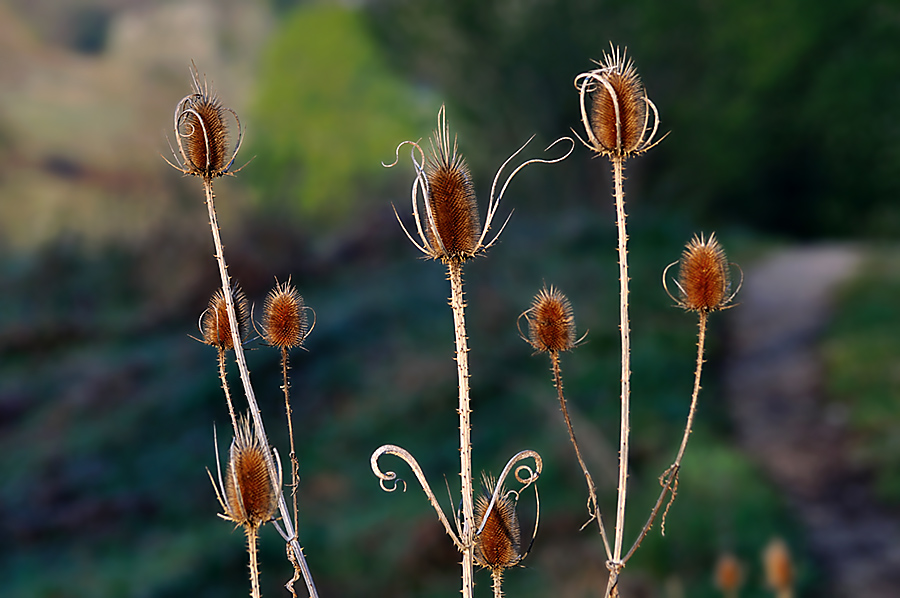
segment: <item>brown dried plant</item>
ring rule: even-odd
[[[483,473],[481,493],[476,497],[474,508],[475,519],[480,522],[480,532],[476,535],[474,556],[476,564],[483,568],[491,569],[494,598],[502,597],[502,578],[504,571],[519,564],[527,554],[528,550],[522,547],[520,524],[516,510],[517,494],[508,492],[502,485],[498,487],[497,481]]]
[[[743,581],[744,573],[740,562],[735,555],[730,552],[724,552],[718,558],[715,566],[714,577],[714,582],[718,590],[722,593],[725,598],[737,598]]]
[[[762,555],[767,585],[775,594],[777,598],[792,598],[795,574],[794,567],[789,548],[782,538],[773,538],[764,550]]]
[[[237,425],[226,372],[226,352],[234,348],[234,339],[231,330],[224,293],[220,287],[211,297],[207,308],[200,316],[200,327],[203,342],[216,348],[218,353],[218,368],[220,380],[225,397],[233,429],[237,432]],[[249,318],[248,303],[245,295],[239,285],[235,284],[233,291],[233,298],[238,318],[239,338],[243,340],[246,336]]]

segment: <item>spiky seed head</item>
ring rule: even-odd
[[[222,288],[219,288],[209,300],[209,304],[202,317],[201,325],[204,342],[221,350],[230,350],[234,348],[230,322],[227,311],[225,296]],[[249,318],[248,304],[246,296],[238,284],[235,284],[232,289],[232,298],[238,322],[239,335],[241,339],[245,338],[247,333]]]
[[[505,488],[501,487],[497,500],[490,512],[481,533],[475,538],[475,559],[479,566],[496,571],[514,567],[521,559],[521,549],[520,528],[514,502],[506,492]],[[479,525],[488,509],[496,484],[495,480],[483,473],[481,493],[476,497],[474,508],[476,524]]]
[[[529,329],[529,342],[538,352],[560,352],[572,349],[576,343],[576,334],[572,307],[567,297],[553,285],[548,288],[544,286],[534,299],[531,307],[526,313]]]
[[[725,552],[720,555],[717,561],[714,574],[714,579],[716,587],[725,595],[730,595],[735,594],[742,584],[743,578],[743,574],[741,565],[735,555],[729,552]]]
[[[257,528],[271,519],[277,507],[279,495],[269,472],[269,463],[272,458],[268,448],[263,445],[258,436],[253,430],[250,422],[246,417],[242,417],[238,424],[235,437],[231,445],[225,480],[225,504],[228,518],[240,525],[250,528]]]
[[[303,299],[289,280],[283,283],[277,283],[268,295],[264,303],[263,318],[263,337],[268,344],[282,349],[292,349],[302,345],[308,332],[308,323]]]
[[[433,218],[433,225],[427,226],[428,248],[433,259],[465,261],[476,255],[481,229],[480,218],[473,184],[468,166],[462,155],[458,153],[455,139],[451,148],[445,120],[442,127],[435,131],[431,153],[427,159],[424,171],[428,192],[427,199]]]
[[[679,305],[688,311],[711,312],[724,308],[732,299],[730,273],[729,265],[724,251],[713,233],[706,240],[703,235],[696,236],[686,245],[679,263],[678,283],[680,294]]]
[[[768,586],[777,592],[789,590],[792,587],[794,579],[794,569],[789,549],[783,539],[779,538],[774,538],[765,548],[763,554],[763,562]]]

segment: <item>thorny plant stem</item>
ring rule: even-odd
[[[236,434],[237,428],[237,424],[232,402],[229,386],[227,382],[226,369],[226,351],[220,348],[218,351],[218,366],[220,379],[227,404],[233,428]]]
[[[492,570],[492,585],[494,598],[502,598],[503,594],[502,589],[502,579],[503,569]]]
[[[552,351],[550,354],[554,383],[557,389],[561,409],[577,459],[580,465],[588,487],[590,506],[590,515],[597,521],[608,559],[612,557],[609,543],[598,502],[597,497],[596,487],[582,457],[569,416],[563,389],[563,385],[558,351]]]
[[[258,529],[253,526],[247,526],[246,531],[249,559],[249,563],[251,587],[251,598],[260,598],[261,594],[259,582],[259,577],[258,560],[257,556],[258,552]]]
[[[615,543],[612,560],[617,563],[621,560],[627,488],[630,422],[630,325],[628,311],[628,281],[626,216],[624,206],[623,178],[624,160],[620,157],[612,157],[617,221],[620,289],[621,378],[621,414],[619,468],[619,477],[617,493],[617,506],[615,536]]]
[[[462,594],[464,598],[472,598],[474,583],[473,569],[474,557],[474,534],[475,530],[474,515],[470,432],[469,383],[467,335],[465,326],[463,285],[462,278],[462,263],[452,259],[448,264],[448,276],[451,287],[450,304],[453,312],[456,348],[456,359],[458,368],[460,453],[461,470],[460,470],[463,511],[462,531],[460,529],[460,539],[463,547],[462,574]]]
[[[292,412],[290,404],[289,391],[288,366],[288,352],[286,348],[281,348],[281,354],[283,381],[283,387],[285,402],[286,417],[288,427],[290,447],[291,477],[293,520],[295,523],[298,517],[297,498],[297,490],[299,482],[298,477],[298,463],[295,450],[294,437],[292,423]]]
[[[214,196],[212,180],[204,177],[203,182],[211,230],[216,251],[215,255],[219,270],[232,336],[236,361],[238,365],[248,404],[255,428],[262,444],[266,447],[270,447],[249,376],[232,295],[232,290],[223,251],[214,205]],[[284,529],[301,570],[311,598],[319,598],[301,546],[298,541],[293,522],[290,518],[283,492],[279,492],[279,509]],[[281,482],[273,459],[267,459],[269,473],[275,487],[280,489]]]

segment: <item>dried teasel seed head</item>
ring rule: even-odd
[[[210,299],[208,307],[204,312],[201,319],[201,329],[203,336],[203,342],[222,350],[230,350],[234,348],[233,339],[223,289],[219,288]],[[240,286],[236,284],[232,288],[232,298],[237,318],[240,338],[245,339],[248,328],[249,316],[247,298]]]
[[[539,352],[560,352],[572,349],[576,344],[576,336],[573,312],[571,305],[568,299],[563,293],[553,286],[545,286],[534,298],[530,309],[524,313],[528,322],[529,334],[528,342]]]
[[[498,497],[488,516],[481,533],[475,538],[475,559],[479,566],[496,571],[510,568],[516,565],[522,558],[521,549],[520,528],[514,502],[502,486]],[[476,498],[474,507],[475,525],[480,525],[490,504],[496,484],[496,480],[482,473],[482,491]]]
[[[239,119],[234,111],[224,106],[215,94],[210,92],[208,84],[205,80],[201,81],[196,69],[192,67],[193,91],[182,99],[176,106],[174,120],[174,132],[178,149],[175,167],[186,174],[210,179],[228,174],[242,140],[242,131]],[[229,119],[234,119],[237,127],[237,139],[233,146],[229,142]]]
[[[275,287],[269,293],[264,303],[262,331],[263,337],[269,345],[283,349],[290,349],[302,346],[308,332],[308,323],[303,299],[289,280],[284,283],[276,283]]]
[[[679,262],[679,272],[677,281],[680,297],[676,301],[684,309],[701,312],[711,312],[725,308],[732,301],[734,294],[731,290],[730,268],[724,251],[713,233],[706,240],[703,235],[695,236],[686,246]]]
[[[279,495],[278,490],[273,484],[269,471],[269,464],[272,458],[269,449],[265,447],[253,430],[250,422],[246,417],[242,417],[238,424],[235,437],[231,445],[224,486],[226,514],[228,518],[240,525],[251,528],[257,528],[271,519],[277,508]]]
[[[763,552],[763,562],[767,583],[769,587],[777,592],[789,590],[793,586],[794,578],[794,569],[790,553],[786,543],[780,538],[773,538],[766,547]]]
[[[426,183],[428,208],[432,224],[426,227],[429,254],[435,259],[464,261],[474,256],[479,248],[479,240],[482,232],[474,188],[468,166],[462,155],[458,153],[456,139],[450,145],[449,132],[442,108],[439,118],[439,128],[435,131],[431,146],[432,151],[426,160],[424,171]]]
[[[740,587],[743,581],[743,573],[741,565],[735,555],[729,552],[725,552],[720,555],[717,561],[714,575],[715,585],[720,591],[726,595],[734,595]]]
[[[602,60],[597,63],[600,68],[579,75],[574,82],[580,91],[583,123],[589,140],[585,145],[599,154],[621,159],[644,152],[655,144],[654,138],[658,127],[658,118],[655,106],[649,99],[632,60],[626,57],[626,52],[611,45],[611,51],[603,55]],[[651,112],[654,118],[651,127]],[[590,107],[586,106],[590,97]]]

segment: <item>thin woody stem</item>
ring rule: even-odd
[[[295,524],[298,516],[297,499],[297,490],[299,482],[298,477],[298,463],[295,450],[294,437],[292,423],[292,410],[290,405],[289,390],[288,367],[288,352],[286,348],[281,348],[281,354],[283,381],[283,387],[285,402],[286,417],[288,427],[290,447],[291,475],[293,518]]]
[[[251,587],[251,598],[260,598],[261,594],[259,582],[258,555],[258,529],[254,526],[247,526],[246,531],[249,559],[249,563]]]
[[[233,428],[235,434],[237,434],[237,422],[233,407],[229,386],[227,382],[226,367],[226,351],[219,347],[218,354],[218,363],[219,375],[223,390],[226,400]]]
[[[474,514],[470,433],[471,429],[469,399],[469,391],[468,350],[464,311],[465,305],[463,292],[462,271],[462,263],[452,259],[448,264],[448,276],[451,286],[450,304],[453,312],[456,350],[456,358],[458,369],[459,402],[460,466],[461,487],[463,511],[463,519],[460,537],[463,549],[462,570],[462,594],[464,598],[472,598],[474,582]]]
[[[492,571],[492,582],[493,594],[494,598],[502,598],[503,594],[502,589],[502,581],[503,569],[496,569]]]
[[[577,459],[580,465],[588,487],[591,515],[597,521],[608,559],[611,559],[611,551],[597,498],[596,487],[581,454],[570,419],[563,390],[563,385],[558,351],[552,351],[550,355],[554,380],[558,393],[561,409]]]
[[[215,211],[213,186],[211,178],[204,178],[203,183],[208,211],[210,225],[216,251],[215,256],[217,262],[231,330],[235,354],[249,409],[260,442],[266,447],[271,446],[267,437],[260,412],[250,380],[249,373],[245,357],[232,295],[232,291]],[[294,526],[290,518],[283,492],[279,492],[279,509],[284,529],[301,570],[311,598],[319,598],[301,546],[298,541]],[[281,482],[273,459],[267,459],[267,465],[274,486],[280,489]]]

